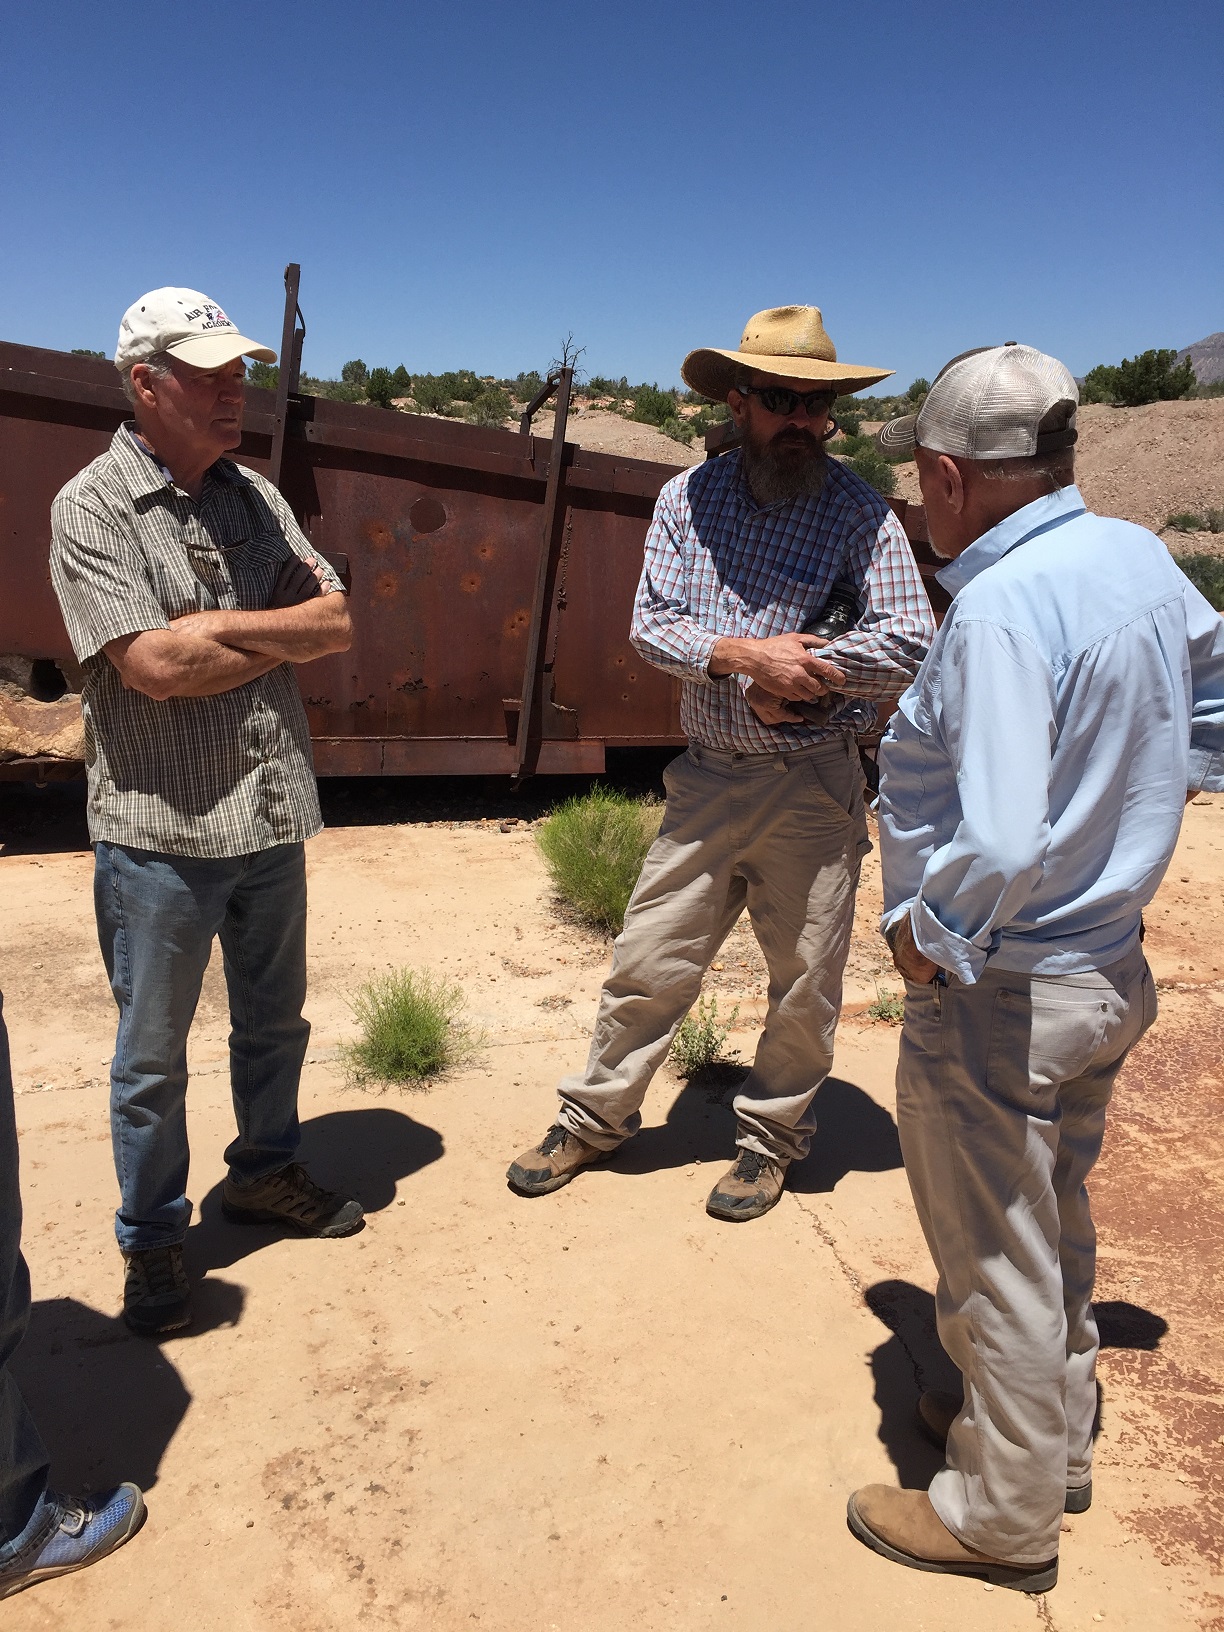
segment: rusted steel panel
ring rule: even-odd
[[[543,437],[323,400],[288,397],[279,483],[314,546],[349,557],[355,639],[351,652],[304,666],[299,674],[321,775],[514,774],[529,636],[538,585],[552,447]],[[605,746],[679,744],[679,684],[641,661],[629,645],[628,628],[645,533],[658,490],[677,468],[564,445],[556,484],[556,512],[541,616],[527,769],[557,773],[601,770]],[[49,506],[56,491],[104,448],[129,410],[109,361],[0,343],[0,562],[6,589],[0,600],[0,652],[65,662],[72,656],[48,577]],[[271,393],[249,389],[241,461],[267,474],[272,456],[277,404]],[[926,536],[921,507],[898,505],[911,536]],[[916,549],[933,571],[929,548]]]

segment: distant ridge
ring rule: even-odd
[[[1198,384],[1213,384],[1224,379],[1224,331],[1219,331],[1177,352],[1178,363],[1187,358],[1191,360]]]

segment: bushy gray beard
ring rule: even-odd
[[[788,427],[763,444],[745,436],[742,446],[744,471],[752,492],[762,506],[790,502],[802,496],[818,496],[822,490],[828,476],[828,456],[822,443],[810,433]]]

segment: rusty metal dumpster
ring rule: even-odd
[[[299,670],[319,775],[526,774],[600,771],[608,747],[680,744],[677,683],[643,662],[628,644],[628,628],[647,524],[660,488],[675,467],[588,451],[564,440],[569,377],[555,378],[557,435],[550,439],[443,419],[297,395],[294,366],[276,394],[248,387],[244,438],[236,458],[278,481],[312,543],[326,554],[348,556],[355,640],[350,651]],[[28,661],[47,705],[67,691],[48,727],[63,731],[76,669],[48,577],[49,507],[56,490],[102,450],[129,411],[114,369],[106,360],[0,342],[0,652]],[[0,776],[61,776],[81,771],[62,751],[42,753],[33,737],[0,765]],[[920,558],[931,564],[920,508],[897,503]],[[285,356],[301,358],[294,281],[287,311]]]

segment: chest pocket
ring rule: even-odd
[[[213,607],[246,611],[267,609],[281,565],[292,552],[270,507],[244,483],[238,489],[240,505],[217,506],[202,522],[200,543],[189,551],[192,567],[200,586]]]

